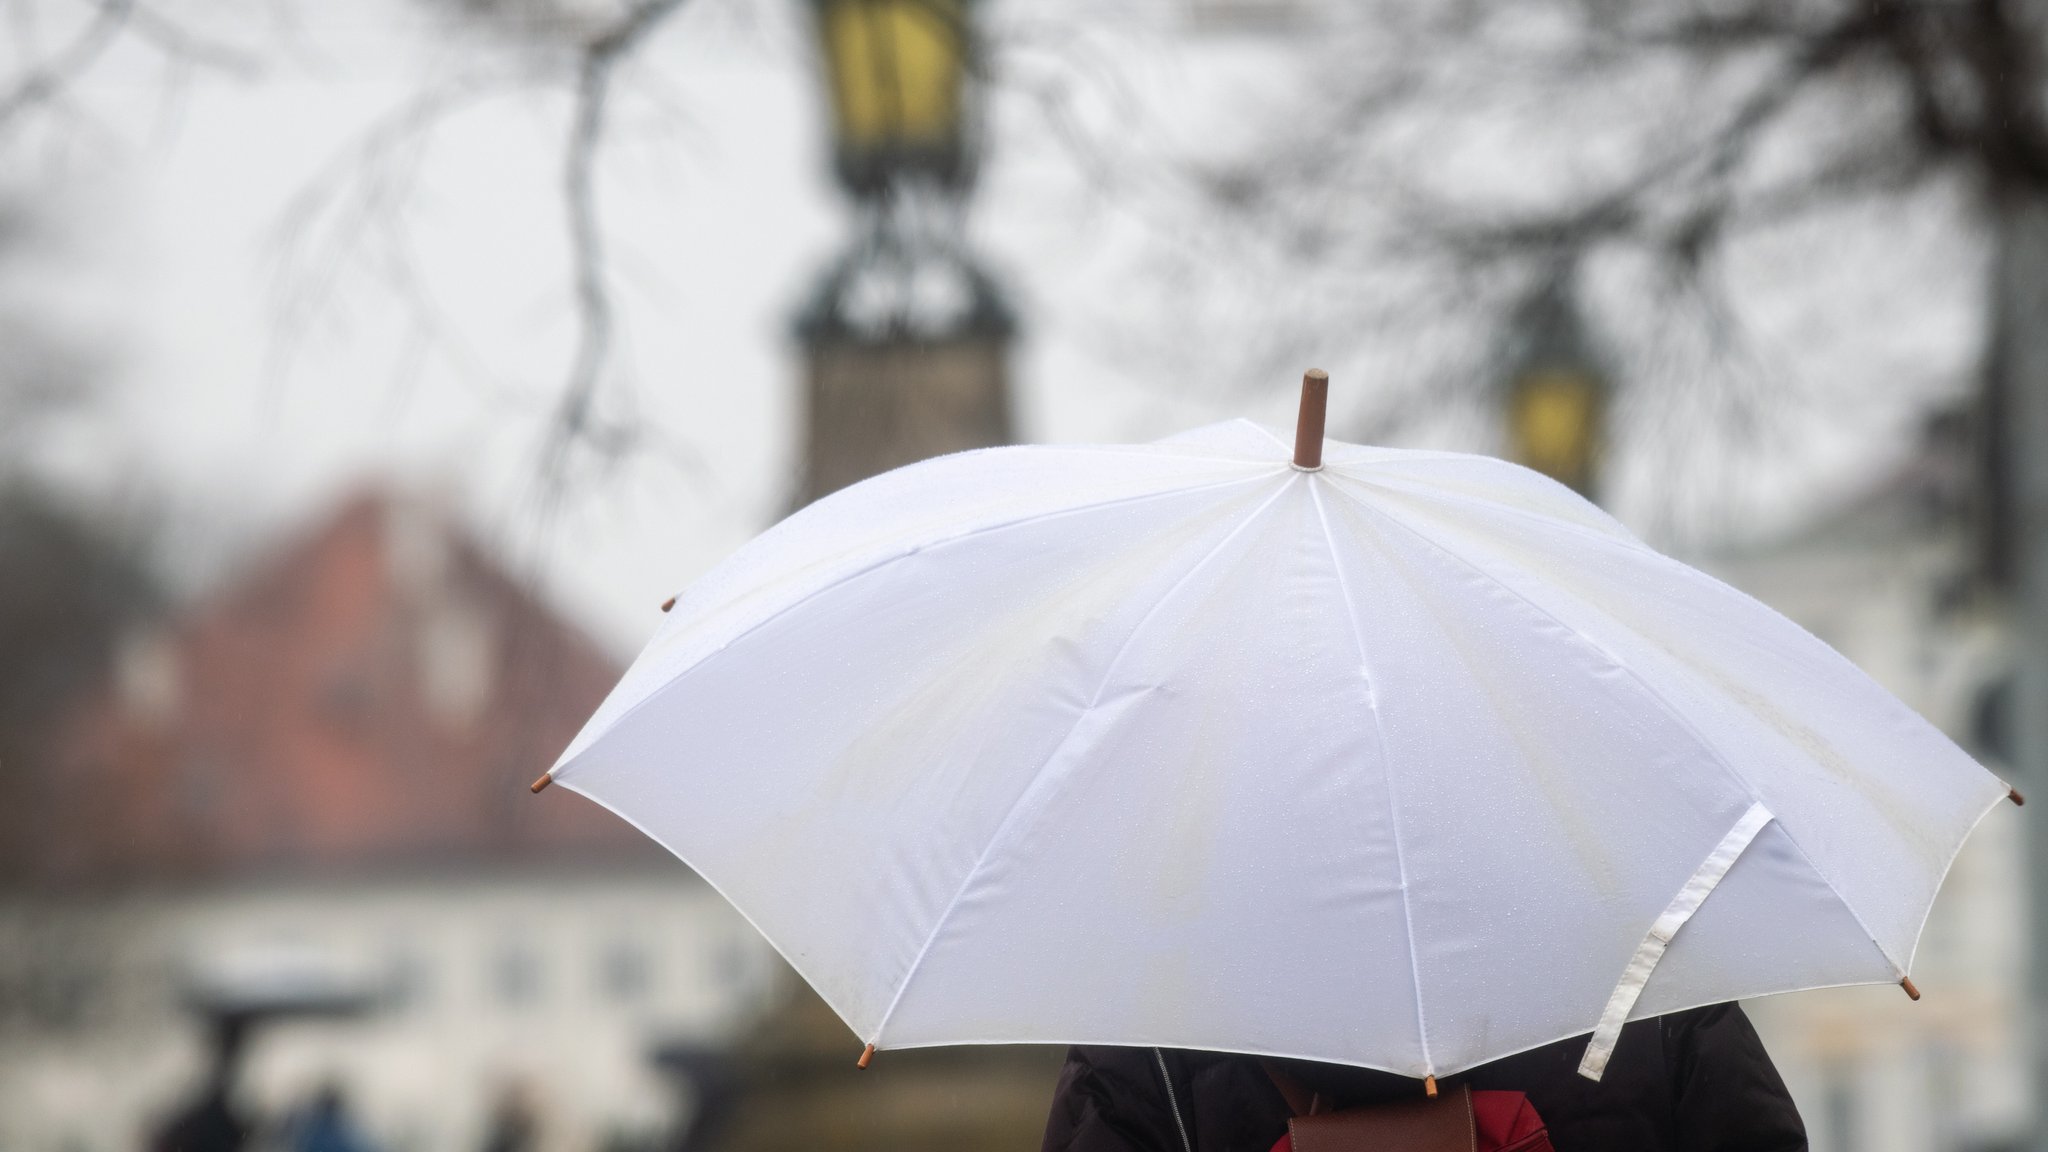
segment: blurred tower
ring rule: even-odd
[[[806,419],[800,505],[878,472],[938,454],[1005,443],[1011,439],[1006,356],[1015,324],[998,291],[967,249],[964,225],[975,170],[971,0],[808,0],[815,8],[831,105],[836,175],[855,205],[858,225],[852,244],[826,271],[799,315],[796,329],[805,349]]]
[[[1549,277],[1517,313],[1509,333],[1508,375],[1503,394],[1509,457],[1543,473],[1595,501],[1601,496],[1599,480],[1606,444],[1606,422],[1612,388],[1599,348],[1586,328],[1573,291],[1574,276],[1568,271]]]
[[[1986,487],[1992,545],[1984,550],[1990,573],[2009,601],[2014,659],[2010,734],[2016,775],[2037,794],[2048,793],[2048,337],[2040,321],[2048,283],[2048,210],[2037,195],[2011,197],[2012,206],[1997,215],[2000,228],[1994,265],[1992,346],[1983,400],[1989,422]],[[2048,1152],[2048,838],[2037,827],[2029,833],[2035,1112],[2030,1148]]]

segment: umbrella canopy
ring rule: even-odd
[[[1650,548],[1563,485],[1486,456],[1313,442],[1298,468],[1280,434],[1240,420],[1144,446],[1000,448],[929,460],[856,485],[793,515],[695,584],[550,774],[664,843],[725,894],[872,1047],[1028,1042],[1160,1045],[1279,1055],[1439,1076],[1597,1027],[1583,1070],[1596,1077],[1621,1020],[1768,992],[1904,978],[1935,891],[1969,829],[2010,790],[1836,652],[1760,603]]]

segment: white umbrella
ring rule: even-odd
[[[1928,907],[1966,833],[2009,789],[1826,645],[1758,602],[1648,547],[1596,507],[1536,473],[1487,457],[1323,442],[1320,374],[1311,374],[1295,459],[1279,434],[1239,420],[1145,446],[1007,447],[929,460],[851,487],[788,518],[696,583],[548,776],[610,808],[685,860],[736,904],[873,1050],[954,1043],[1050,1042],[1174,1046],[1304,1058],[1434,1077],[1594,1029],[1582,1071],[1597,1078],[1621,1021],[1729,999],[1831,984],[1905,981]]]

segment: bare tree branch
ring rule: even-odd
[[[1842,227],[1886,203],[2019,186],[2048,192],[2048,116],[2040,105],[2042,29],[2025,27],[2019,0],[1475,0],[1441,7],[1367,1],[1319,9],[1329,21],[1303,30],[1293,71],[1309,79],[1242,148],[1194,143],[1194,157],[1165,157],[1173,178],[1111,170],[1099,183],[1136,198],[1158,241],[1140,273],[1166,296],[1161,332],[1210,332],[1202,346],[1132,348],[1129,336],[1101,333],[1105,354],[1147,377],[1288,380],[1287,359],[1355,360],[1384,385],[1337,421],[1348,431],[1382,434],[1421,427],[1465,406],[1484,420],[1508,374],[1517,305],[1572,268],[1600,267],[1605,286],[1585,301],[1589,326],[1627,339],[1615,417],[1677,454],[1714,441],[1699,465],[1754,449],[1823,409],[1820,383],[1801,379],[1749,295],[1755,258],[1814,230]]]
[[[612,355],[616,320],[595,185],[596,168],[605,133],[614,80],[619,66],[683,5],[686,0],[644,0],[607,31],[588,42],[579,54],[571,124],[564,153],[563,184],[565,219],[571,254],[571,273],[578,320],[577,342],[542,454],[543,482],[552,487],[563,483],[568,454],[580,444],[592,443],[601,451],[616,451],[621,444],[610,430],[599,428],[594,410]]]
[[[62,48],[0,91],[0,135],[18,126],[28,112],[54,104],[110,51],[125,40],[140,43],[180,67],[205,69],[241,79],[253,78],[260,70],[260,64],[250,53],[197,33],[178,21],[135,0],[92,0],[94,15]]]
[[[183,63],[207,69],[240,80],[254,80],[264,71],[263,63],[256,55],[242,48],[201,34],[159,11],[148,7],[132,7],[127,27],[132,36],[152,46],[165,56]]]
[[[0,93],[0,131],[6,130],[28,109],[50,102],[97,61],[119,38],[134,8],[134,0],[100,0],[95,15],[75,37],[46,62],[32,69],[9,89]]]
[[[496,392],[498,387],[446,316],[414,258],[404,210],[416,192],[417,175],[436,136],[451,118],[494,98],[531,88],[532,78],[480,73],[460,75],[417,93],[370,123],[290,199],[271,231],[275,289],[268,379],[279,388],[289,379],[292,365],[319,320],[335,313],[343,280],[352,267],[363,265],[409,310],[411,337],[425,342],[413,354],[442,353],[472,386]]]

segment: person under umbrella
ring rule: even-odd
[[[1464,1149],[1573,1152],[1805,1152],[1807,1142],[1800,1114],[1741,1007],[1729,1002],[1626,1024],[1600,1082],[1578,1074],[1586,1036],[1546,1044],[1445,1079],[1439,1097],[1449,1099],[1470,1088],[1477,1131]],[[1339,1121],[1351,1111],[1410,1107],[1426,1099],[1420,1082],[1388,1073],[1305,1061],[1267,1061],[1225,1053],[1077,1045],[1061,1071],[1044,1138],[1042,1152],[1266,1152],[1290,1135],[1290,1121],[1301,1115],[1329,1115]]]

